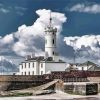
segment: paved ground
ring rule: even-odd
[[[73,95],[68,94],[64,93],[55,93],[53,94],[44,95],[36,96],[22,97],[6,97],[0,98],[0,100],[40,100],[49,99],[49,100],[51,99],[55,100],[59,99],[60,100],[64,99],[68,100],[66,99],[71,100],[100,100],[100,94],[96,95],[87,96]]]

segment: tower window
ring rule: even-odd
[[[43,64],[41,62],[41,68],[43,68]]]
[[[54,38],[53,40],[53,45],[54,43]]]
[[[54,52],[53,50],[53,54],[54,56]]]
[[[41,75],[43,75],[43,71],[41,71]]]

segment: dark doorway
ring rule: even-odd
[[[86,95],[94,95],[98,94],[98,84],[96,83],[94,84],[90,84],[86,85]]]

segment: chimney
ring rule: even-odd
[[[34,58],[35,57],[35,53],[34,52],[31,54],[31,58]]]
[[[26,60],[28,60],[32,58],[30,57],[32,56],[28,55],[26,56]]]
[[[45,52],[45,59],[48,58],[48,52]]]

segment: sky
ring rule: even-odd
[[[24,57],[28,54],[35,53],[37,54],[35,55],[43,55],[44,53],[44,28],[48,23],[50,10],[52,12],[53,22],[53,26],[58,28],[57,37],[57,46],[59,54],[59,56],[63,59],[68,62],[74,62],[74,57],[77,63],[78,62],[82,62],[88,60],[90,60],[100,64],[100,55],[99,57],[100,51],[100,19],[100,0],[8,0],[0,0],[0,55],[3,56],[7,57],[12,60],[14,60],[16,64],[17,63]]]

